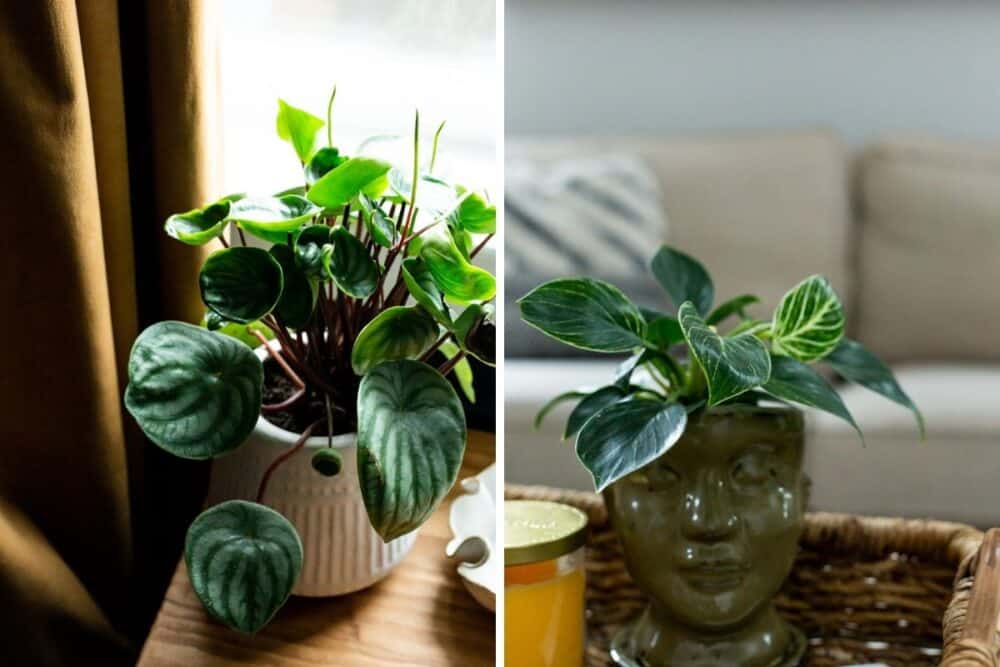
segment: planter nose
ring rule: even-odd
[[[711,469],[699,471],[690,489],[685,495],[684,508],[681,519],[681,528],[684,536],[690,539],[702,541],[715,541],[724,539],[732,535],[738,527],[740,520],[730,499],[730,494],[725,481],[718,471]]]

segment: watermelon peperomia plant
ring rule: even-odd
[[[246,441],[260,415],[297,413],[302,434],[291,450],[281,453],[264,475],[255,502],[235,500],[208,509],[192,523],[184,550],[192,585],[209,612],[235,629],[253,633],[265,624],[290,595],[302,566],[302,544],[290,521],[261,504],[270,474],[313,435],[357,432],[358,472],[363,499],[372,526],[386,542],[414,530],[430,516],[455,481],[467,441],[465,418],[457,394],[445,376],[453,371],[463,391],[473,400],[470,357],[494,364],[494,276],[471,262],[496,232],[496,211],[485,196],[445,181],[433,173],[442,124],[434,134],[427,163],[420,162],[419,114],[415,120],[412,165],[404,170],[366,154],[367,141],[350,157],[333,145],[330,128],[333,94],[325,121],[279,100],[277,135],[292,145],[302,165],[304,183],[271,196],[230,195],[196,210],[171,216],[164,225],[168,235],[186,244],[201,245],[217,239],[224,247],[206,258],[198,281],[207,313],[202,327],[171,320],[152,325],[140,334],[131,352],[125,404],[150,440],[173,455],[204,460],[229,453]],[[263,405],[265,367],[248,344],[263,344],[290,391],[278,401]],[[318,474],[338,474],[340,454],[330,447],[317,450],[312,462]],[[439,352],[445,360],[438,368],[429,364]],[[327,127],[325,145],[318,146],[323,125]],[[235,229],[232,245],[225,240],[229,228]]]
[[[538,413],[536,427],[554,406],[567,400],[579,400],[569,417],[563,438],[576,434],[576,453],[600,490],[654,460],[672,447],[683,434],[689,412],[719,405],[774,400],[805,405],[832,413],[861,431],[835,389],[808,364],[821,361],[843,377],[913,410],[922,436],[924,423],[916,406],[898,384],[888,367],[859,343],[844,337],[845,314],[836,294],[825,278],[812,275],[784,295],[770,322],[749,317],[744,309],[760,300],[752,295],[740,295],[714,307],[714,284],[704,267],[696,259],[665,245],[652,259],[651,270],[677,309],[674,316],[634,305],[621,291],[606,282],[585,278],[557,279],[538,286],[519,301],[523,320],[554,339],[581,349],[607,353],[630,353],[611,384],[594,390],[569,391],[554,398]],[[723,334],[719,328],[732,317],[736,323]],[[638,369],[644,370],[644,381],[636,381]]]

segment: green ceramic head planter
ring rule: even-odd
[[[793,665],[805,647],[803,635],[779,618],[771,603],[793,564],[810,485],[802,470],[804,435],[801,405],[830,412],[860,430],[833,386],[810,365],[820,361],[840,375],[912,410],[923,433],[920,412],[895,380],[890,370],[861,344],[844,337],[844,311],[831,285],[821,276],[808,277],[785,295],[769,320],[757,320],[745,311],[759,299],[746,294],[715,305],[713,282],[700,262],[665,245],[652,260],[652,270],[675,307],[669,313],[637,306],[611,284],[586,278],[561,279],[542,284],[519,301],[523,319],[546,334],[575,347],[598,352],[629,354],[613,380],[603,388],[570,391],[555,398],[539,413],[538,421],[558,402],[576,400],[563,437],[576,436],[576,453],[608,503],[611,520],[621,540],[629,572],[651,604],[616,640],[611,655],[622,665]]]

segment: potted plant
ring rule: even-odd
[[[207,256],[198,280],[207,313],[202,326],[173,321],[154,324],[140,334],[131,352],[125,404],[148,438],[171,454],[190,459],[216,459],[209,497],[221,501],[195,518],[186,537],[185,560],[193,587],[209,613],[235,629],[251,633],[264,626],[292,592],[313,595],[346,593],[376,582],[407,553],[417,528],[429,517],[455,482],[466,444],[466,423],[458,395],[446,376],[454,373],[462,390],[471,392],[470,356],[494,364],[493,275],[471,263],[495,232],[495,209],[485,196],[443,180],[433,173],[441,128],[434,134],[427,163],[421,163],[419,114],[414,125],[412,164],[405,170],[368,154],[369,141],[351,156],[334,147],[330,130],[332,94],[325,121],[279,100],[277,133],[292,145],[302,165],[303,183],[272,196],[232,195],[166,220],[165,231],[180,242],[198,246],[217,240],[225,247]],[[318,145],[325,124],[326,143]]]
[[[821,362],[836,373],[912,410],[923,434],[921,414],[884,364],[857,342],[844,338],[844,310],[827,280],[813,275],[788,291],[768,321],[753,319],[745,310],[759,299],[743,294],[715,306],[713,282],[699,261],[666,245],[656,253],[650,268],[676,308],[669,314],[637,306],[611,284],[586,278],[558,279],[541,285],[519,300],[523,319],[549,336],[580,349],[630,355],[606,387],[568,392],[554,398],[539,412],[538,421],[557,403],[576,399],[564,436],[576,436],[576,453],[603,494],[630,573],[651,602],[642,615],[624,629],[612,643],[612,657],[621,665],[795,665],[805,649],[804,636],[777,615],[771,602],[793,564],[810,485],[802,470],[804,439],[802,405],[829,412],[859,428],[833,386],[809,364]]]

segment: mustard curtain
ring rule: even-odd
[[[138,331],[153,321],[167,318],[200,319],[196,277],[203,252],[167,240],[161,229],[166,214],[200,205],[216,195],[216,113],[215,2],[195,0],[0,0],[0,467],[0,665],[131,665],[180,551],[186,523],[201,502],[204,467],[171,460],[143,440],[121,405],[128,351]]]

